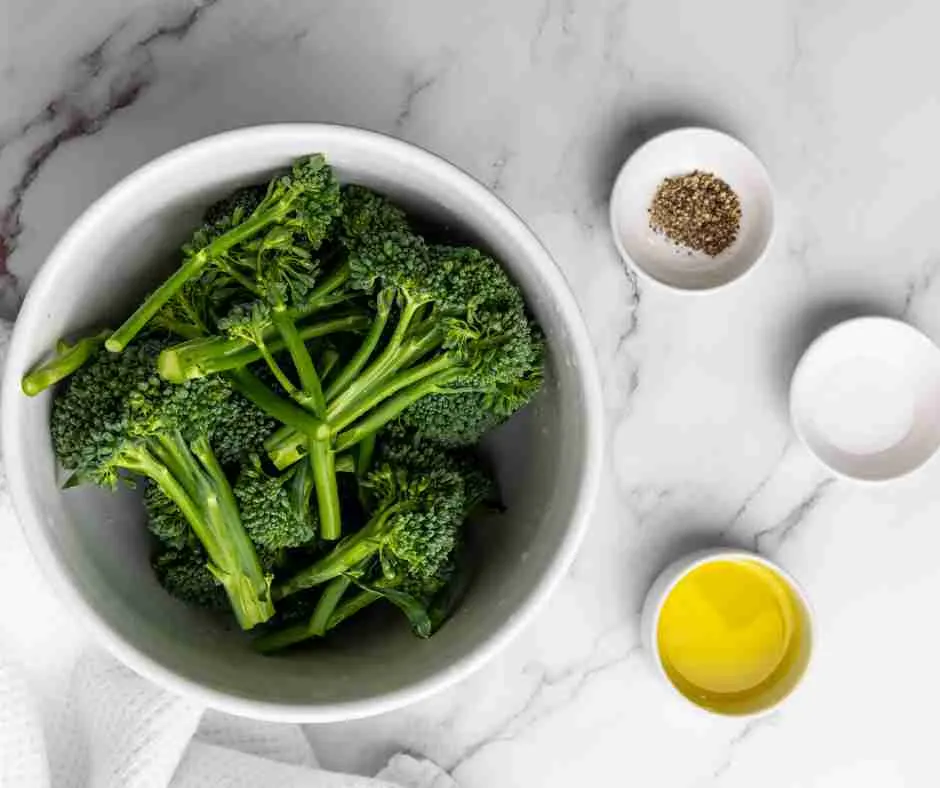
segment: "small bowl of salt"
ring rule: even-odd
[[[813,454],[832,471],[845,478],[870,482],[891,480],[912,472],[928,461],[940,447],[940,349],[924,334],[902,321],[881,317],[863,317],[846,321],[825,332],[811,344],[799,362],[792,378],[790,397],[791,418],[796,433]]]
[[[767,171],[756,156],[739,141],[724,133],[704,128],[683,128],[660,134],[636,150],[624,164],[614,184],[610,202],[610,221],[615,245],[625,261],[639,273],[663,285],[681,291],[709,291],[731,283],[750,271],[766,253],[774,230],[774,194]]]

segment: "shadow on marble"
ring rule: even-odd
[[[633,578],[633,586],[645,589],[639,597],[641,601],[645,599],[646,593],[660,573],[673,562],[690,554],[701,550],[716,549],[732,549],[753,551],[753,542],[724,532],[728,529],[725,524],[701,522],[697,523],[684,520],[681,529],[668,537],[645,557],[642,566],[641,576]]]

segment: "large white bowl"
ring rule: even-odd
[[[564,574],[585,531],[599,480],[602,452],[602,410],[598,375],[590,343],[578,309],[559,269],[523,222],[484,186],[450,164],[418,148],[378,134],[336,126],[305,124],[264,126],[225,133],[179,148],[133,173],[91,206],[58,243],[30,290],[15,327],[3,389],[3,448],[12,496],[33,552],[62,598],[114,654],[137,671],[168,688],[236,714],[285,721],[332,721],[376,714],[415,701],[460,680],[491,657],[517,633]],[[540,398],[496,435],[490,447],[507,507],[506,515],[483,525],[485,553],[481,571],[457,614],[429,641],[418,641],[394,615],[310,651],[273,658],[253,654],[241,633],[171,599],[156,583],[148,563],[148,539],[134,492],[112,493],[90,487],[61,491],[49,436],[50,394],[30,399],[20,393],[19,378],[63,336],[103,323],[114,326],[178,260],[177,252],[208,204],[240,185],[262,181],[298,156],[323,151],[343,181],[367,184],[415,211],[444,222],[490,250],[511,271],[547,336],[550,378]]]

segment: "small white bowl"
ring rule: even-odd
[[[615,244],[623,259],[640,273],[661,284],[680,291],[707,291],[721,287],[739,278],[754,267],[764,254],[772,236],[774,221],[774,195],[768,174],[758,158],[739,141],[721,132],[702,128],[683,128],[659,135],[635,151],[623,166],[614,184],[610,204],[610,221]],[[728,249],[713,257],[701,252],[693,252],[678,246],[650,227],[648,211],[658,186],[666,178],[690,173],[695,170],[709,172],[723,179],[739,196],[742,212],[740,228],[737,238]]]
[[[720,548],[713,548],[694,552],[675,561],[666,567],[653,583],[645,599],[641,615],[640,633],[642,642],[657,674],[675,697],[679,698],[688,706],[711,715],[740,719],[761,717],[778,709],[796,690],[805,678],[811,660],[814,638],[813,612],[806,594],[794,578],[778,565],[759,555],[748,551]],[[777,693],[771,701],[757,709],[748,711],[724,712],[701,705],[680,691],[670,678],[664,665],[658,642],[659,621],[665,602],[678,583],[698,567],[716,561],[750,561],[766,567],[786,583],[800,606],[805,635],[801,644],[801,653],[789,674],[780,681]]]
[[[940,349],[922,333],[904,322],[884,317],[864,317],[843,322],[816,339],[800,360],[792,379],[790,399],[791,417],[796,433],[815,456],[832,471],[846,478],[865,481],[884,481],[906,475],[923,465],[940,448]]]

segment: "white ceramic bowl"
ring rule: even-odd
[[[636,150],[623,166],[615,182],[610,201],[610,222],[615,244],[622,257],[640,273],[661,284],[679,291],[709,291],[731,283],[753,268],[763,256],[771,240],[774,224],[774,198],[769,176],[758,158],[739,141],[721,132],[703,128],[684,128],[660,134]],[[709,172],[723,179],[740,198],[742,214],[738,237],[726,250],[713,257],[701,252],[691,252],[675,245],[650,227],[648,210],[659,185],[665,178],[686,174],[695,170]]]
[[[640,635],[644,647],[656,673],[672,694],[687,706],[704,713],[739,718],[754,718],[766,715],[779,708],[794,692],[804,679],[809,666],[813,647],[813,611],[807,596],[795,579],[778,565],[755,553],[736,549],[714,548],[697,551],[682,557],[667,566],[654,581],[647,594],[641,613]],[[765,704],[754,710],[731,712],[720,712],[698,704],[679,690],[668,675],[659,649],[658,632],[660,618],[665,602],[678,583],[698,567],[716,561],[750,561],[763,566],[775,573],[788,586],[799,605],[805,636],[799,646],[800,652],[791,670],[772,691]]]
[[[151,162],[119,183],[85,212],[58,244],[30,289],[14,331],[3,389],[3,447],[11,492],[30,546],[52,585],[106,646],[134,670],[171,689],[232,713],[275,720],[328,721],[372,715],[412,702],[463,678],[504,646],[541,604],[567,568],[585,531],[598,484],[602,453],[602,409],[598,374],[585,326],[560,270],[523,222],[486,188],[452,165],[416,147],[374,133],[342,127],[298,123],[230,131],[183,147]],[[239,185],[262,181],[297,157],[317,151],[325,153],[341,179],[371,186],[415,211],[459,228],[493,253],[510,271],[547,336],[550,378],[541,397],[496,435],[490,446],[508,512],[487,525],[482,569],[456,616],[429,641],[417,640],[395,615],[382,627],[353,632],[326,647],[276,658],[261,657],[247,648],[245,635],[171,599],[157,584],[148,564],[148,540],[137,495],[85,487],[61,491],[49,436],[50,394],[28,399],[19,391],[20,376],[62,337],[102,323],[114,325],[176,264],[178,248],[197,224],[204,208]]]
[[[790,411],[795,431],[813,454],[828,468],[843,477],[861,481],[886,481],[908,474],[921,466],[940,449],[940,348],[918,330],[901,321],[883,317],[861,317],[841,323],[815,340],[798,363],[791,382]]]

